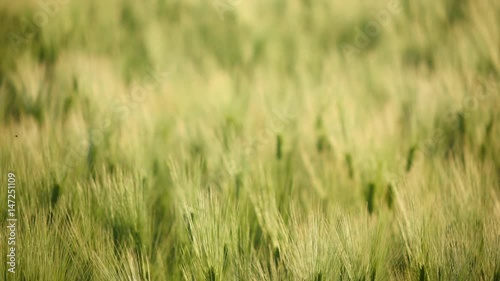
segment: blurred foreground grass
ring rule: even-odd
[[[499,136],[500,2],[491,0],[355,1],[197,1],[133,0],[87,1],[5,1],[0,4],[0,167],[1,229],[6,229],[7,172],[15,172],[17,181],[16,201],[18,214],[17,263],[15,275],[7,271],[7,231],[1,231],[1,279],[10,280],[390,280],[500,280],[500,147]]]

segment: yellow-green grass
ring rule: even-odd
[[[22,1],[0,3],[0,199],[1,280],[444,280],[500,280],[500,147],[499,136],[500,2],[491,0],[289,1],[180,1],[152,0]],[[9,171],[16,175],[17,241],[15,274],[8,272],[7,181]]]

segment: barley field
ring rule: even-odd
[[[242,280],[420,280],[500,280],[500,1],[490,0],[351,0],[275,0],[271,1],[221,0],[107,0],[22,0],[0,2],[0,280],[52,281],[177,280],[225,281]]]

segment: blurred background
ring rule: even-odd
[[[19,272],[12,280],[334,280],[428,280],[499,280],[499,205],[500,146],[498,141],[500,46],[500,2],[492,0],[376,0],[372,1],[248,0],[107,0],[23,0],[0,2],[0,164],[3,180],[7,171],[14,171],[19,179],[18,205],[22,209]],[[8,214],[2,211],[2,229]]]

